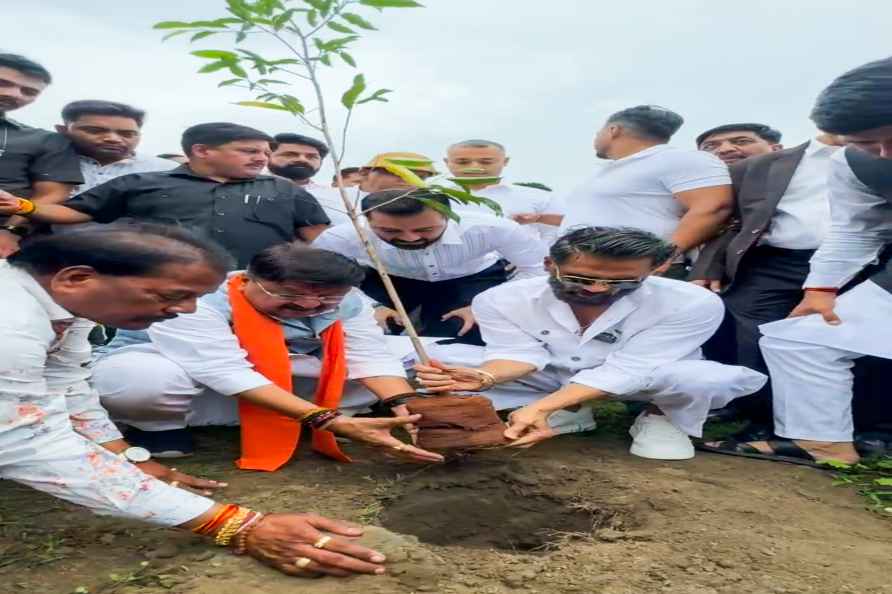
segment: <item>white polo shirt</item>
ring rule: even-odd
[[[635,227],[649,231],[665,239],[670,239],[685,211],[684,206],[674,198],[674,194],[697,189],[732,184],[726,164],[711,154],[703,151],[683,149],[661,144],[620,159],[609,161],[602,166],[579,187],[566,197],[564,205],[566,211],[562,229],[583,225],[596,226]]]

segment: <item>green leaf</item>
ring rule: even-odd
[[[435,184],[430,186],[429,189],[445,194],[451,198],[463,204],[473,204],[485,206],[498,215],[503,215],[502,207],[496,202],[486,197],[478,196],[466,191]]]
[[[327,23],[327,27],[337,32],[345,34],[355,34],[356,32],[352,29],[348,27],[333,21]]]
[[[162,42],[177,36],[179,35],[183,35],[191,32],[193,30],[187,30],[183,29],[185,30],[177,30],[170,33],[169,33],[162,38]]]
[[[383,165],[387,171],[399,177],[404,181],[416,187],[424,187],[425,185],[424,181],[414,172],[410,168],[387,161],[385,161]]]
[[[892,478],[879,478],[874,481],[877,485],[884,486],[892,486]]]
[[[340,16],[346,21],[355,26],[368,30],[376,30],[376,28],[368,21],[361,16],[357,14],[351,13],[342,13]]]
[[[291,19],[296,12],[298,12],[298,9],[289,9],[277,16],[272,19],[273,26],[275,30],[279,30],[285,26]]]
[[[242,81],[244,79],[240,78],[231,78],[233,79],[228,79],[218,83],[218,88],[220,87],[229,86],[237,83]]]
[[[387,89],[379,89],[369,96],[361,100],[357,101],[357,105],[366,103],[374,101],[384,102],[388,102],[388,99],[383,96],[394,91]]]
[[[554,191],[550,187],[544,184],[537,182],[518,182],[511,184],[516,186],[525,187],[551,192]]]
[[[343,95],[341,101],[344,106],[348,109],[352,109],[356,103],[359,96],[366,88],[366,83],[363,74],[357,74],[354,78],[352,86]]]
[[[342,51],[337,53],[344,62],[351,66],[355,68],[357,65],[354,58],[346,52]]]
[[[842,470],[847,470],[853,467],[851,465],[841,461],[829,459],[830,460],[823,460],[818,462],[818,464],[830,467],[835,469]]]
[[[190,38],[190,42],[194,42],[200,39],[202,39],[218,33],[218,31],[202,31],[197,33],[196,33]]]
[[[279,97],[280,103],[289,111],[295,114],[301,114],[305,112],[305,108],[297,98],[293,96],[289,95],[283,95]]]
[[[456,222],[460,222],[460,218],[451,207],[435,200],[421,197],[416,197],[417,200],[426,206],[442,214],[448,218]]]
[[[413,0],[360,0],[360,4],[381,9],[386,8],[398,8],[419,7],[424,6]]]
[[[277,80],[273,79],[267,79],[263,78],[265,79],[260,79],[255,82],[258,84],[291,84],[286,81]]]
[[[153,29],[159,30],[172,29],[195,28],[193,24],[188,22],[176,21],[162,21],[164,22],[159,22],[153,25]]]
[[[238,60],[238,56],[235,53],[223,50],[197,50],[190,53],[193,54],[192,55],[203,58],[215,59],[230,62],[234,62]]]
[[[290,111],[289,109],[281,105],[269,102],[257,101],[238,101],[236,105],[276,110],[283,111]]]
[[[230,63],[223,61],[219,61],[213,62],[207,64],[198,70],[199,73],[209,73],[224,69],[229,67]]]
[[[308,12],[306,17],[308,22],[312,27],[316,27],[318,24],[318,11],[312,10]]]
[[[314,42],[320,51],[338,51],[359,38],[359,37],[355,35],[339,38],[338,38],[327,41],[322,41],[314,37]]]
[[[331,59],[329,54],[324,54],[319,57],[319,61],[326,65],[327,66],[332,66]]]
[[[243,68],[236,63],[227,63],[228,68],[235,76],[239,76],[243,78],[247,78],[248,74]]]

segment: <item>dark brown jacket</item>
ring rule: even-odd
[[[723,280],[724,287],[730,285],[746,252],[756,244],[761,235],[767,231],[776,209],[808,147],[807,142],[796,147],[749,158],[731,166],[730,171],[735,197],[733,223],[726,231],[705,245],[689,275],[690,279]]]

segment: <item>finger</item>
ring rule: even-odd
[[[533,426],[528,423],[511,421],[507,429],[505,430],[504,435],[508,439],[515,440],[519,438]]]
[[[376,425],[380,428],[386,429],[390,428],[403,427],[413,424],[422,418],[422,414],[413,414],[415,415],[399,416],[388,418],[384,418],[374,419]]]
[[[312,571],[317,571],[331,575],[338,575],[338,570],[352,573],[375,574],[382,574],[385,570],[380,564],[371,562],[355,557],[342,554],[325,549],[318,549],[309,545],[302,545],[296,548],[302,556],[309,558],[314,562],[305,567]]]
[[[388,320],[399,326],[404,326],[404,324],[398,313],[394,312],[394,313],[388,315]]]
[[[530,447],[552,436],[551,432],[540,430],[536,431],[532,431],[521,437],[515,441],[509,444],[509,447]]]
[[[349,522],[338,520],[315,514],[306,514],[305,519],[310,525],[319,530],[325,531],[344,536],[355,537],[361,536],[363,532],[363,528],[359,525]],[[320,534],[313,537],[315,541],[324,536]],[[372,553],[381,554],[367,549]],[[373,560],[370,556],[368,560]],[[381,555],[382,559],[383,562],[383,555]]]
[[[712,280],[714,281],[710,281],[710,285],[709,288],[714,292],[720,292],[722,287],[721,281],[717,280]]]
[[[442,379],[422,378],[417,378],[427,387],[438,387],[451,386],[456,383],[453,379],[449,378]]]
[[[705,288],[707,285],[708,281],[700,279],[689,281],[693,284]]]
[[[806,315],[810,312],[806,308],[799,306],[795,307],[788,316],[788,318],[801,317]]]
[[[444,321],[450,319],[454,317],[458,317],[460,315],[455,311],[451,311],[441,317],[441,321]]]
[[[387,453],[393,455],[406,459],[424,462],[440,462],[444,460],[442,455],[427,451],[405,443],[386,433],[380,440],[375,440],[375,445],[387,448]]]
[[[463,327],[458,331],[458,336],[463,336],[469,332],[475,325],[475,321],[472,317],[468,316],[463,318],[464,322]]]
[[[419,379],[434,381],[452,381],[451,376],[439,371],[434,372],[417,372],[416,375]]]
[[[442,375],[442,371],[440,368],[428,365],[417,363],[413,367],[416,372],[421,373],[430,373]]]
[[[206,489],[219,489],[228,486],[227,483],[195,477],[184,473],[176,472],[174,478],[182,483],[182,484],[197,488]]]
[[[283,573],[293,577],[312,578],[321,577],[318,573],[309,571],[305,569],[295,566],[293,562],[278,562],[273,566]]]
[[[339,538],[332,538],[325,546],[322,550],[355,558],[373,563],[381,563],[385,561],[385,556],[380,552],[358,544],[351,541]]]
[[[822,313],[823,318],[828,324],[833,325],[838,325],[841,323],[841,319],[837,316],[833,310],[831,310]]]

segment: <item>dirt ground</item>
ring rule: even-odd
[[[276,474],[244,473],[233,468],[238,434],[229,428],[199,431],[200,453],[177,468],[230,482],[224,497],[266,511],[312,511],[389,528],[369,530],[367,541],[390,555],[390,576],[308,580],[285,577],[246,558],[234,558],[190,536],[91,515],[10,483],[0,483],[0,592],[45,594],[96,593],[138,594],[173,593],[222,594],[398,594],[416,592],[455,594],[550,593],[611,594],[665,593],[670,594],[892,594],[892,522],[869,511],[853,490],[832,486],[829,473],[808,468],[703,454],[691,461],[668,463],[638,459],[627,454],[627,443],[608,431],[559,438],[527,451],[492,450],[441,467],[394,464],[359,446],[346,446],[358,462],[343,466],[306,453]]]

